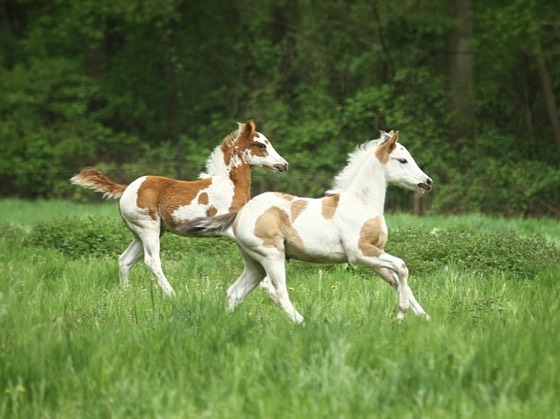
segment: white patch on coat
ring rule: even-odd
[[[172,213],[173,220],[177,223],[197,217],[207,216],[206,211],[211,207],[215,207],[217,211],[217,215],[226,213],[228,212],[232,202],[234,194],[234,185],[229,176],[214,176],[211,184],[209,188],[200,191],[189,205],[181,206]],[[209,204],[204,205],[198,204],[198,199],[201,193],[207,193]]]
[[[139,207],[137,203],[138,199],[138,191],[148,176],[141,176],[130,184],[129,184],[119,201],[119,206],[121,214],[130,222],[138,222],[138,220],[144,220],[146,215],[150,215],[149,209]]]

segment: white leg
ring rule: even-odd
[[[127,214],[121,209],[121,214],[127,226],[135,236],[135,242],[133,242],[121,257],[124,259],[125,255],[134,244],[137,239],[141,241],[144,252],[144,260],[146,265],[156,279],[160,287],[167,296],[176,294],[162,271],[160,255],[160,237],[162,233],[159,219],[153,220],[150,215],[144,214],[133,213],[133,215]]]
[[[145,263],[156,279],[163,292],[167,295],[174,295],[175,293],[163,272],[161,265],[159,231],[155,234],[153,233],[145,235],[142,239],[144,250],[144,259]]]
[[[233,311],[245,298],[251,291],[253,291],[266,274],[262,266],[248,255],[241,249],[239,249],[243,258],[245,267],[243,272],[239,277],[228,289],[226,295],[228,303],[228,310]]]
[[[393,271],[387,268],[382,267],[374,268],[375,272],[383,279],[393,288],[397,289],[399,283],[397,274]],[[422,316],[428,319],[430,318],[429,316],[418,302],[412,292],[412,291],[408,285],[408,297],[410,306],[414,313],[418,316]]]
[[[143,254],[143,248],[141,240],[134,234],[134,239],[128,247],[120,256],[118,260],[119,272],[120,283],[123,288],[127,288],[129,285],[129,274],[131,269],[137,261],[141,259]]]
[[[291,319],[295,324],[302,324],[304,320],[303,316],[297,311],[290,300],[286,284],[285,263],[283,259],[271,259],[261,262],[265,268],[267,275],[270,280],[271,285],[269,289],[269,296],[275,304],[283,310]]]
[[[270,279],[267,277],[265,277],[260,283],[259,285],[261,289],[268,291],[269,290],[271,286]]]
[[[382,253],[377,256],[366,256],[360,251],[358,251],[352,261],[364,264],[372,268],[377,271],[380,268],[385,268],[389,269],[395,273],[397,281],[397,287],[396,285],[399,301],[399,310],[397,314],[397,319],[400,320],[404,319],[406,312],[411,304],[409,296],[413,294],[407,284],[408,274],[408,269],[402,259],[387,253]],[[390,284],[394,284],[394,278],[386,278]]]

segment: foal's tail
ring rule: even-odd
[[[103,193],[105,198],[119,199],[128,185],[124,185],[116,183],[96,169],[91,167],[86,167],[79,173],[70,179],[71,183]]]
[[[226,214],[213,217],[198,217],[181,224],[176,230],[180,234],[189,236],[204,237],[213,237],[225,235],[226,232],[233,223],[238,213],[239,212],[231,212]]]

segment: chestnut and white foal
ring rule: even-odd
[[[383,133],[379,139],[370,141],[358,147],[349,157],[347,166],[336,176],[333,189],[320,199],[304,198],[281,193],[269,192],[257,196],[247,203],[236,215],[231,213],[220,217],[194,219],[179,227],[182,233],[200,236],[212,236],[234,232],[246,268],[237,280],[226,292],[230,310],[234,308],[266,277],[271,281],[268,290],[270,298],[296,323],[303,323],[303,318],[290,301],[286,284],[285,261],[288,257],[311,262],[347,262],[368,265],[398,292],[399,300],[398,319],[403,319],[406,311],[411,308],[416,315],[428,316],[415,298],[408,284],[408,269],[403,260],[383,251],[387,238],[387,226],[383,215],[386,190],[389,183],[424,192],[431,190],[432,181],[417,165],[405,147],[398,144],[398,132]]]
[[[160,237],[166,231],[178,234],[182,234],[178,227],[184,222],[195,217],[209,217],[239,210],[250,198],[251,174],[251,166],[258,166],[274,172],[285,172],[289,166],[286,160],[277,153],[268,139],[261,133],[257,132],[254,121],[250,120],[244,124],[239,124],[238,130],[231,133],[215,148],[206,163],[206,173],[201,173],[198,180],[186,181],[157,176],[143,176],[135,180],[128,186],[116,183],[94,168],[86,168],[70,179],[72,183],[104,193],[105,197],[116,199],[120,198],[119,207],[122,218],[134,237],[133,241],[121,255],[118,262],[120,282],[124,287],[128,286],[129,273],[134,264],[143,256],[145,263],[156,279],[159,285],[166,294],[175,294],[162,270],[160,256]]]

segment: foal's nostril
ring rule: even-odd
[[[282,173],[283,172],[288,170],[288,163],[284,163],[286,164],[275,164],[274,166],[278,171]]]
[[[426,182],[430,187],[433,183],[433,181],[429,178],[427,178]]]

